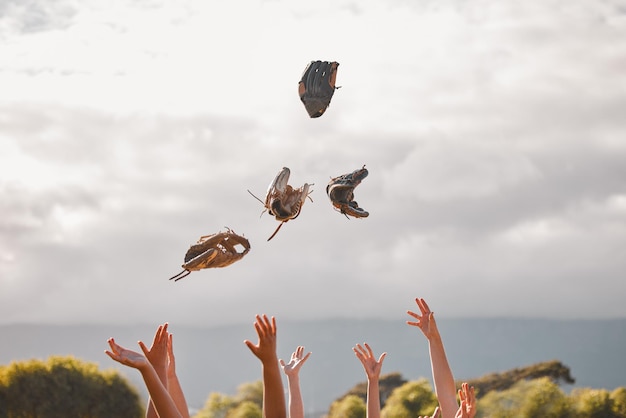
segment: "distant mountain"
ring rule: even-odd
[[[569,366],[577,384],[563,389],[568,391],[573,387],[614,388],[626,385],[626,319],[606,320],[472,319],[453,319],[439,318],[438,322],[453,372],[456,379],[469,379],[489,373],[556,359]],[[404,317],[396,320],[364,320],[342,319],[291,322],[278,320],[279,343],[278,356],[287,360],[297,345],[302,345],[313,354],[301,371],[301,384],[307,413],[327,411],[329,404],[357,383],[366,380],[362,368],[351,349],[357,343],[369,342],[376,355],[387,351],[382,373],[399,372],[408,380],[425,377],[431,380],[427,343],[417,328],[406,326]],[[211,392],[234,394],[240,384],[261,379],[260,363],[243,343],[243,339],[258,340],[251,324],[206,328],[185,327],[169,324],[173,334],[178,373],[190,406],[200,409]],[[0,325],[0,364],[7,364],[13,360],[44,359],[51,355],[72,355],[83,360],[98,363],[102,369],[115,368],[122,372],[146,395],[138,372],[118,365],[104,354],[107,339],[112,336],[121,344],[129,348],[138,349],[136,342],[141,339],[149,345],[158,324],[148,326],[92,325],[57,326],[47,325]]]

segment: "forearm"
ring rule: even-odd
[[[456,389],[453,375],[446,356],[444,346],[440,336],[438,335],[433,337],[429,341],[429,348],[431,361],[432,373],[434,382],[435,390],[440,406],[442,418],[454,418],[458,407],[456,399]]]
[[[163,385],[167,388],[168,386],[167,373],[164,366],[155,366],[153,365],[154,369],[159,379]],[[147,407],[146,412],[146,418],[159,418],[159,414],[156,411],[154,403],[152,402],[152,398],[150,397]]]
[[[379,383],[378,379],[368,379],[367,402],[367,414],[366,418],[380,418],[380,396]]]
[[[263,363],[263,383],[264,387],[263,400],[263,416],[266,418],[286,418],[286,410],[281,375],[277,358]]]
[[[148,401],[148,403],[146,411],[146,418],[159,418],[159,416],[157,413],[151,398],[151,396]]]
[[[164,386],[155,370],[151,367],[144,367],[139,370],[147,387],[151,400],[160,418],[182,418],[181,414],[178,411],[174,402],[168,393],[166,387]]]
[[[189,410],[184,393],[181,386],[176,374],[168,374],[168,391],[171,397],[176,405],[178,410],[183,417],[184,418],[189,418]]]
[[[304,409],[302,397],[298,375],[292,375],[288,376],[289,394],[289,418],[304,418]]]

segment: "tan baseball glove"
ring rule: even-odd
[[[184,270],[169,279],[177,281],[189,275],[192,271],[196,271],[208,268],[219,268],[228,266],[241,259],[248,253],[251,247],[249,241],[228,228],[226,232],[219,232],[215,234],[200,237],[197,243],[192,245],[187,252],[182,266]],[[244,250],[238,251],[237,246],[241,246]]]

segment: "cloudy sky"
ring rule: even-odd
[[[416,295],[425,297],[440,316],[511,316],[564,318],[626,317],[626,266],[626,2],[614,0],[446,1],[250,0],[230,2],[143,0],[0,0],[0,323],[169,323],[207,325],[252,321],[257,312],[293,319],[344,317],[404,318]],[[180,271],[186,249],[202,235],[218,232],[226,226],[249,238],[253,248],[243,260],[226,268],[199,271],[176,283],[167,279]],[[291,168],[290,185],[315,184],[299,218],[285,224],[272,242],[266,241],[278,224],[249,193],[263,197],[269,183],[283,166]],[[297,94],[297,83],[308,62],[316,60],[339,61],[336,94],[323,117],[310,120]],[[354,194],[370,218],[350,220],[333,210],[324,189],[330,178],[365,166],[371,172]]]

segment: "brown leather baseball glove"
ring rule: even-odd
[[[187,276],[193,271],[209,268],[215,268],[226,267],[243,258],[249,251],[251,247],[249,241],[228,228],[226,232],[219,232],[215,234],[200,237],[197,243],[192,245],[187,252],[182,266],[184,270],[169,279],[177,281]],[[236,248],[239,244],[243,249],[240,253]]]
[[[301,188],[294,188],[288,184],[290,173],[290,168],[283,167],[270,184],[267,191],[265,201],[262,201],[248,190],[249,193],[263,204],[265,208],[262,213],[266,211],[271,215],[275,217],[276,220],[281,222],[275,231],[268,239],[268,241],[274,237],[283,224],[290,220],[298,217],[305,202],[307,197],[312,201],[309,195],[313,191],[309,188],[314,184],[305,183]]]

